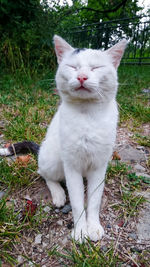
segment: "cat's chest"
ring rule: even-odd
[[[108,118],[104,118],[103,112],[102,114],[98,114],[92,113],[91,114],[83,112],[84,113],[80,113],[70,110],[64,110],[60,117],[60,133],[61,143],[63,147],[66,146],[75,151],[76,150],[80,149],[80,151],[87,152],[87,153],[100,148],[102,146],[109,143],[109,139],[111,143],[111,136],[109,135],[113,135],[113,129],[110,128],[114,128],[116,127],[111,127],[111,123]]]

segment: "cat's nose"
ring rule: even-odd
[[[82,74],[78,75],[77,79],[79,80],[82,85],[84,81],[88,79],[88,78],[85,74]]]

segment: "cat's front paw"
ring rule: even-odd
[[[54,195],[52,197],[53,203],[56,207],[60,208],[60,207],[64,206],[64,205],[66,201],[66,196],[64,190],[62,189],[63,190],[59,190],[59,192],[58,192]]]
[[[81,243],[85,241],[88,235],[87,232],[87,227],[85,226],[80,226],[82,227],[77,227],[73,229],[71,234],[72,238]]]
[[[102,224],[93,224],[95,223],[88,225],[88,235],[91,240],[95,242],[101,239],[104,234],[104,230],[102,226],[100,225]]]

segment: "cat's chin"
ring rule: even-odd
[[[77,88],[76,87],[75,91],[85,91],[90,93],[92,91],[90,89],[83,87],[85,86],[81,86]]]

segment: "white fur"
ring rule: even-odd
[[[9,152],[8,148],[0,148],[0,155],[3,156],[7,156],[11,155],[10,150]]]
[[[57,88],[62,99],[62,102],[48,129],[46,137],[41,146],[38,160],[39,172],[45,179],[52,195],[53,203],[58,207],[63,206],[66,200],[65,193],[59,182],[65,178],[68,190],[73,213],[74,223],[74,230],[71,235],[77,240],[82,241],[88,235],[92,241],[97,241],[103,236],[104,231],[99,221],[99,212],[104,183],[105,174],[108,162],[112,153],[112,149],[115,141],[118,113],[115,99],[118,85],[116,69],[119,63],[126,45],[126,41],[124,40],[105,52],[89,49],[76,53],[74,49],[59,36],[55,36],[54,39],[56,52],[59,65],[56,76]],[[83,177],[87,177],[88,187],[87,206],[85,210],[84,195]],[[82,90],[75,90],[81,86],[78,76],[86,75],[87,79],[83,82],[83,86],[90,91]]]

